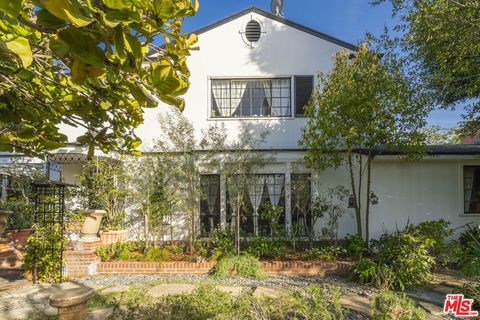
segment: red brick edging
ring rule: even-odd
[[[180,261],[166,262],[117,261],[113,262],[99,262],[98,257],[87,252],[72,252],[72,254],[67,254],[67,277],[71,279],[87,275],[132,274],[147,274],[164,275],[187,274],[198,275],[210,273],[215,266],[216,262],[205,262],[201,263]],[[309,275],[324,276],[334,274],[341,274],[347,272],[352,263],[336,261],[331,262],[321,261],[261,261],[262,268],[266,274],[270,276],[277,275],[289,275],[304,276]]]

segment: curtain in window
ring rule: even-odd
[[[274,208],[277,208],[280,200],[283,188],[284,182],[284,176],[282,175],[267,175],[266,180],[267,187],[269,194],[269,198],[271,203]]]
[[[218,108],[219,116],[231,116],[230,112],[231,108],[230,103],[230,80],[214,80],[211,82],[212,88],[212,94],[216,104]]]
[[[290,81],[287,79],[271,79],[272,87],[272,116],[289,116],[290,114]]]
[[[210,215],[214,215],[218,213],[214,211],[216,210],[216,206],[219,194],[219,190],[218,185],[214,179],[207,177],[201,180],[203,191],[206,196],[206,198]]]
[[[245,91],[247,87],[248,81],[242,80],[236,80],[231,82],[231,113],[228,115],[231,116],[235,115],[237,111],[241,105],[242,99],[245,93]]]
[[[259,217],[258,211],[263,195],[264,185],[265,181],[265,177],[263,176],[257,175],[252,177],[252,179],[249,190],[249,195],[252,206],[254,210],[254,234],[258,236],[258,215]]]
[[[272,101],[271,100],[272,94],[271,85],[271,81],[269,80],[264,80],[263,82],[263,86],[266,99],[264,100],[267,101],[269,112],[267,113],[266,111],[268,110],[264,110],[263,115],[267,115],[271,114]]]

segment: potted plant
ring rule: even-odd
[[[84,173],[80,178],[80,195],[86,209],[86,219],[81,232],[82,238],[93,239],[95,230],[100,229],[99,235],[103,244],[109,244],[127,240],[128,230],[124,230],[125,224],[125,202],[127,194],[126,183],[126,176],[124,172],[123,167],[120,163],[110,159],[96,159],[88,162],[84,168]]]

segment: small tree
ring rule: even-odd
[[[403,156],[414,158],[422,155],[424,136],[421,131],[425,124],[425,118],[428,112],[424,105],[425,98],[417,93],[416,88],[411,85],[403,75],[397,61],[384,59],[370,50],[367,44],[362,44],[353,56],[347,51],[341,51],[335,57],[335,66],[330,74],[320,74],[319,79],[320,85],[314,94],[310,104],[307,108],[308,124],[303,130],[300,143],[308,149],[306,159],[309,165],[321,171],[330,167],[337,168],[345,164],[349,171],[350,185],[353,195],[358,236],[363,236],[361,219],[362,209],[365,213],[365,240],[369,239],[369,224],[371,184],[371,165],[374,158],[382,149],[399,151]],[[366,178],[366,193],[361,191]]]
[[[261,152],[256,150],[264,141],[268,133],[264,131],[255,136],[251,135],[248,127],[243,127],[237,138],[232,141],[228,141],[225,126],[211,126],[208,130],[204,132],[204,137],[201,143],[202,148],[209,151],[212,156],[210,160],[210,166],[218,168],[227,178],[227,185],[229,188],[230,203],[234,213],[234,226],[235,246],[238,255],[240,252],[240,244],[241,236],[240,231],[241,217],[241,213],[246,204],[244,200],[248,198],[248,189],[252,184],[252,177],[255,170],[264,166],[268,158]]]
[[[150,245],[149,239],[152,239],[155,247],[158,243],[159,237],[165,232],[164,227],[165,219],[172,214],[172,208],[176,198],[175,190],[171,186],[171,175],[169,175],[172,164],[172,158],[163,153],[155,153],[146,153],[141,157],[132,158],[128,165],[128,173],[130,177],[131,190],[130,195],[132,201],[135,205],[135,209],[139,211],[144,221],[144,232],[147,250]]]
[[[125,227],[125,220],[126,216],[125,207],[128,193],[127,186],[127,176],[121,162],[110,159],[104,159],[96,158],[86,163],[84,167],[84,173],[80,177],[80,191],[79,193],[84,209],[104,209],[107,213],[102,220],[102,228],[104,231],[121,229]]]
[[[319,219],[320,218],[327,217],[325,225],[321,230],[322,236],[337,245],[338,239],[339,220],[347,211],[345,201],[348,197],[348,190],[341,186],[335,186],[337,187],[328,188],[326,192],[320,194],[314,199],[313,204],[314,217]],[[313,227],[313,234],[316,235]]]

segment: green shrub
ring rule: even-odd
[[[216,229],[210,233],[209,237],[211,248],[213,251],[212,260],[216,260],[221,257],[229,254],[233,254],[235,251],[234,237],[233,233],[229,230],[224,231]]]
[[[307,260],[313,260],[332,261],[336,259],[340,256],[345,254],[345,250],[341,247],[335,246],[331,246],[329,247],[321,247],[313,248],[306,250],[303,254],[303,258]]]
[[[459,261],[459,265],[461,270],[465,276],[470,277],[480,277],[480,234],[479,227],[473,228],[475,227],[468,226],[467,230],[462,235],[460,238],[460,242],[463,248],[463,252],[460,254]]]
[[[429,255],[428,250],[429,240],[421,239],[407,232],[399,232],[395,233],[382,235],[378,240],[372,241],[372,246],[377,254],[376,259],[380,265],[385,265],[389,267],[395,276],[392,280],[392,286],[397,289],[403,290],[407,287],[415,287],[423,285],[427,283],[431,280],[432,276],[431,270],[435,265],[435,260]]]
[[[427,318],[425,312],[420,308],[416,307],[413,301],[403,294],[398,294],[388,291],[382,291],[374,296],[371,303],[371,316],[373,320],[426,320]]]
[[[480,283],[471,281],[472,282],[465,283],[462,287],[460,291],[463,293],[466,298],[473,299],[474,301],[473,306],[472,304],[473,309],[479,311],[480,309]]]
[[[334,288],[330,294],[316,285],[310,285],[303,291],[293,291],[279,297],[253,297],[252,292],[244,291],[239,297],[234,297],[211,286],[200,286],[189,294],[164,296],[154,301],[147,301],[143,298],[131,301],[116,300],[109,304],[114,307],[109,319],[115,320],[132,319],[145,320],[149,319],[192,320],[224,320],[237,319],[241,320],[258,319],[269,319],[274,320],[279,319],[312,319],[333,320],[342,319],[343,315],[340,303],[340,291]]]
[[[283,255],[286,251],[285,246],[278,242],[261,238],[255,238],[249,242],[246,252],[258,258],[263,258],[270,259],[277,258]]]
[[[145,260],[148,261],[170,261],[172,257],[171,253],[168,249],[164,248],[158,248],[150,247],[147,252],[145,256]]]
[[[25,247],[24,262],[22,266],[25,276],[29,277],[32,273],[35,266],[37,267],[37,279],[38,283],[46,282],[51,283],[58,283],[61,275],[62,250],[66,245],[68,241],[67,238],[62,235],[62,228],[59,224],[55,224],[42,226],[39,224],[34,224],[32,227],[34,231],[27,239]]]
[[[359,259],[366,255],[368,251],[367,243],[359,236],[357,235],[347,235],[344,240],[343,248],[345,249],[347,257],[350,257],[355,259]]]
[[[441,220],[425,221],[415,225],[411,225],[407,227],[406,232],[409,233],[427,243],[427,248],[432,256],[440,263],[447,264],[452,258],[449,254],[452,250],[450,243],[445,240],[453,234],[453,230],[449,228],[450,222],[440,219]]]
[[[377,272],[378,264],[373,261],[369,259],[362,258],[350,268],[350,279],[355,280],[363,284],[371,283],[375,283],[377,279]]]
[[[252,278],[257,279],[262,279],[266,277],[263,271],[260,263],[257,258],[247,254],[237,255],[229,255],[224,257],[219,260],[213,271],[213,276],[217,278],[238,277]]]

